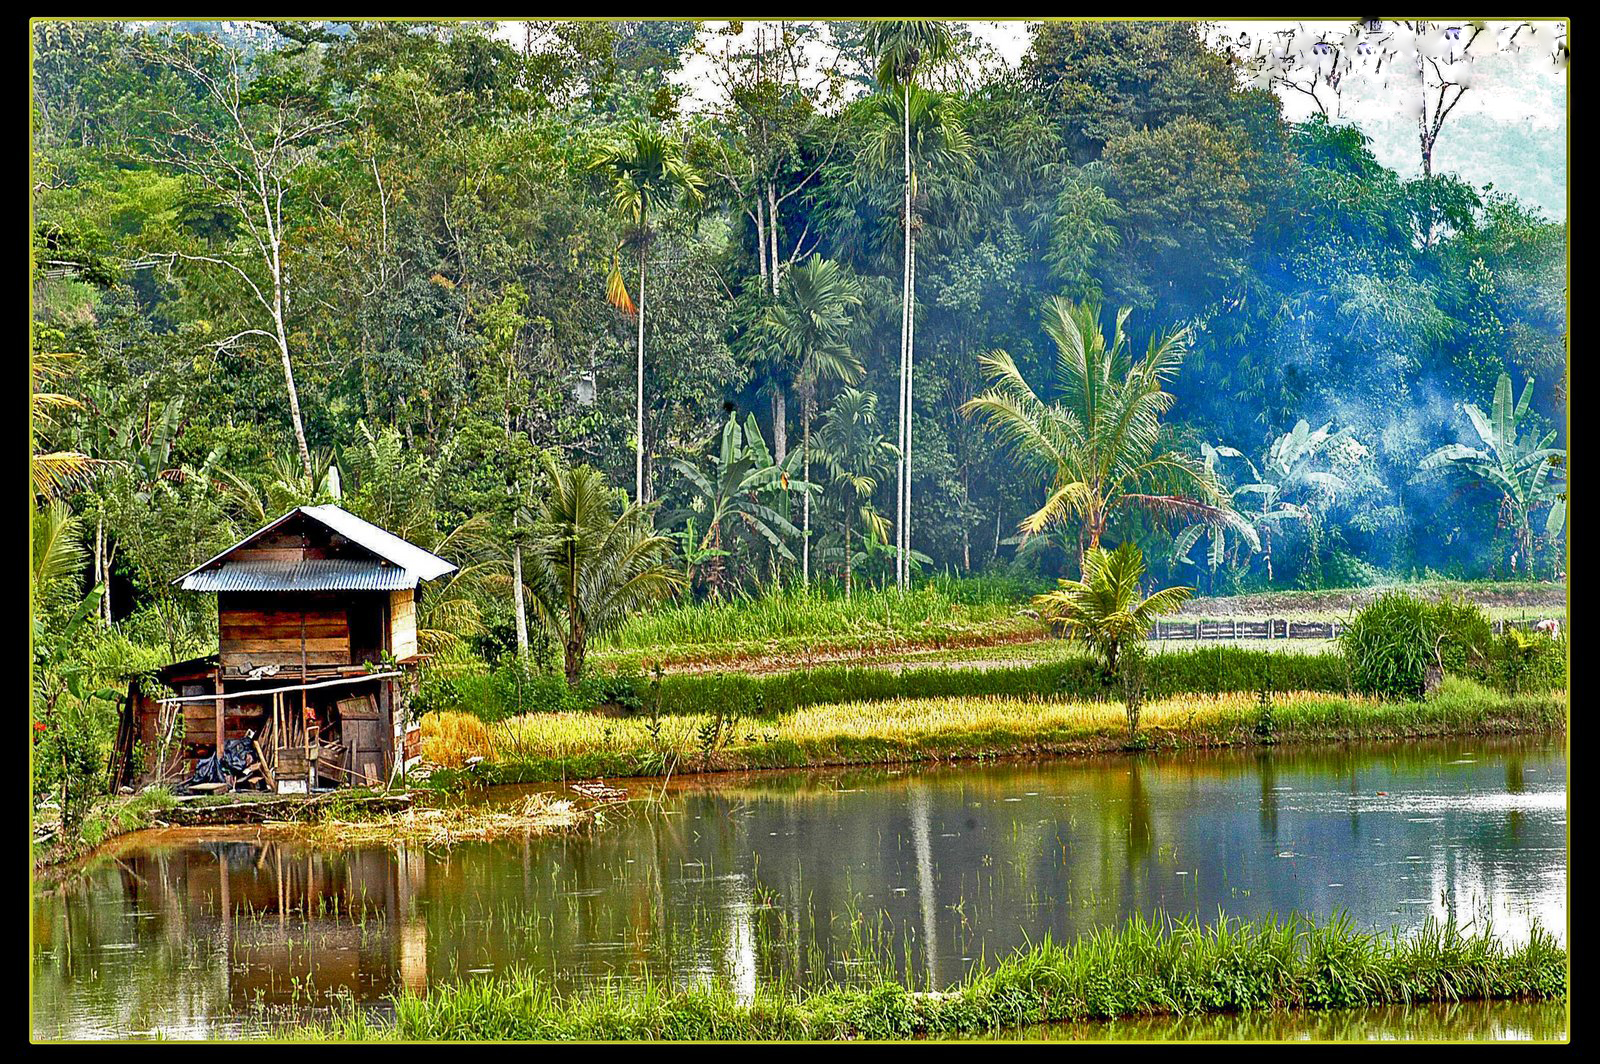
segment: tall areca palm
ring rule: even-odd
[[[895,466],[899,451],[879,432],[877,414],[878,397],[873,393],[848,387],[840,392],[825,414],[817,435],[817,447],[832,484],[841,490],[843,575],[846,598],[852,591],[854,560],[852,541],[853,517],[859,516],[869,537],[887,542],[886,521],[871,504],[881,477]]]
[[[791,368],[802,404],[802,474],[808,482],[811,476],[811,433],[820,385],[824,380],[855,382],[864,368],[846,344],[851,310],[862,303],[859,285],[834,262],[814,255],[786,275],[778,303],[768,312],[767,323],[775,345]],[[803,582],[809,583],[810,567],[811,492],[805,492],[802,502],[801,561]]]
[[[910,548],[911,419],[914,336],[915,241],[915,158],[939,153],[971,159],[971,149],[948,98],[917,89],[914,83],[919,72],[949,61],[955,52],[954,40],[947,25],[939,20],[887,20],[870,24],[865,44],[878,58],[876,77],[881,90],[880,103],[891,116],[898,107],[903,195],[903,267],[900,381],[899,461],[897,491],[897,584],[904,589],[908,580],[907,552]],[[869,143],[863,157],[883,165],[891,156],[888,138],[880,133]]]
[[[1020,523],[1025,537],[1059,526],[1077,524],[1080,557],[1098,547],[1112,517],[1140,511],[1161,518],[1245,525],[1232,510],[1214,473],[1198,460],[1172,449],[1161,421],[1175,398],[1164,388],[1178,372],[1187,343],[1183,329],[1151,336],[1144,356],[1136,361],[1123,327],[1130,310],[1120,310],[1109,342],[1101,329],[1099,304],[1056,297],[1046,303],[1043,325],[1057,348],[1055,400],[1047,402],[1036,395],[1009,354],[998,349],[980,358],[992,387],[963,405],[963,412],[980,414],[1025,467],[1050,481],[1044,504]]]
[[[637,317],[636,413],[636,473],[634,502],[647,502],[644,468],[644,376],[647,261],[652,221],[678,204],[691,205],[700,202],[703,182],[686,160],[681,144],[667,132],[650,123],[636,121],[623,127],[616,139],[602,145],[590,160],[590,169],[602,175],[608,184],[612,210],[633,228],[632,238],[638,249],[638,277],[637,302],[630,297],[620,270],[620,245],[607,280],[607,297],[615,306]]]
[[[1133,543],[1123,543],[1112,552],[1098,546],[1085,553],[1081,581],[1062,580],[1058,589],[1035,597],[1033,601],[1042,619],[1062,627],[1067,636],[1084,644],[1102,659],[1108,671],[1115,674],[1121,652],[1129,643],[1144,639],[1157,617],[1177,611],[1194,591],[1187,587],[1165,588],[1142,599],[1139,582],[1145,571],[1142,553]]]
[[[531,549],[525,573],[535,614],[549,635],[563,646],[567,684],[575,686],[582,675],[588,643],[620,626],[630,614],[673,593],[682,586],[682,577],[666,564],[672,549],[672,538],[655,534],[649,507],[619,501],[602,474],[588,466],[567,467],[546,454],[541,458],[550,490],[533,524]]]
[[[1419,464],[1419,479],[1449,473],[1486,485],[1499,496],[1503,517],[1513,530],[1515,545],[1511,568],[1517,569],[1519,556],[1524,569],[1530,569],[1533,540],[1531,517],[1534,511],[1548,504],[1544,533],[1554,539],[1565,526],[1566,508],[1564,481],[1566,450],[1553,447],[1557,433],[1518,432],[1531,401],[1533,385],[1530,379],[1514,404],[1510,375],[1499,375],[1489,416],[1473,403],[1463,407],[1483,446],[1476,448],[1454,443],[1430,452]]]

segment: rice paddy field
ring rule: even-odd
[[[720,601],[674,604],[635,616],[591,655],[602,669],[662,667],[676,672],[733,667],[764,672],[837,660],[892,664],[903,660],[958,661],[1048,660],[1072,652],[1055,640],[1029,607],[1032,596],[1053,586],[1050,582],[979,576],[961,578],[935,577],[908,594],[866,588],[846,600],[837,588],[782,588]],[[1433,580],[1336,590],[1292,591],[1192,599],[1174,619],[1220,621],[1274,618],[1296,621],[1342,620],[1386,590],[1401,589],[1420,596],[1458,595],[1481,606],[1492,621],[1566,620],[1566,585],[1552,582],[1470,582]],[[1322,640],[1251,640],[1267,649],[1301,653],[1322,651],[1328,645]]]
[[[838,702],[807,706],[774,718],[742,718],[707,712],[656,717],[613,717],[584,712],[531,714],[490,725],[465,713],[436,713],[423,719],[423,759],[448,771],[470,768],[474,778],[493,783],[530,782],[592,777],[662,776],[674,773],[1099,753],[1122,750],[1130,746],[1126,714],[1121,703],[1044,697],[961,696]],[[1259,693],[1187,694],[1149,702],[1141,714],[1139,748],[1208,748],[1269,743],[1556,731],[1565,726],[1566,692],[1505,695],[1453,677],[1426,701],[1393,703],[1321,691],[1276,692],[1266,704]]]

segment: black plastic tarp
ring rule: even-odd
[[[226,740],[220,759],[215,754],[197,762],[194,774],[182,785],[187,788],[197,784],[226,782],[228,777],[243,777],[253,757],[252,739],[248,737]]]

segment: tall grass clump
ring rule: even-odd
[[[1435,611],[1430,604],[1403,592],[1385,592],[1359,612],[1338,639],[1349,665],[1352,685],[1358,692],[1385,697],[1416,698],[1424,693],[1429,668],[1435,665],[1439,628]]]
[[[1415,932],[1368,932],[1340,915],[1320,924],[1299,915],[1246,921],[1220,916],[1215,924],[1158,915],[1090,933],[1065,946],[1047,939],[990,965],[978,963],[961,982],[943,991],[920,991],[899,978],[888,965],[874,967],[867,975],[801,992],[762,986],[745,1002],[723,983],[683,986],[615,982],[568,993],[555,992],[539,975],[524,972],[442,986],[425,995],[401,994],[385,1036],[411,1040],[715,1040],[889,1039],[1005,1030],[1045,1023],[1238,1011],[1346,1008],[1502,999],[1553,1000],[1567,995],[1567,951],[1537,925],[1522,944],[1507,945],[1486,928],[1469,932],[1453,921],[1431,921]],[[318,1027],[289,1032],[294,1038],[372,1038],[372,1023],[347,1011]]]

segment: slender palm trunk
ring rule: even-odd
[[[802,581],[804,586],[809,586],[809,567],[811,515],[811,494],[809,486],[811,482],[810,449],[809,445],[812,416],[812,401],[808,394],[802,398],[803,409],[802,442],[802,477],[808,486],[802,499]]]
[[[909,586],[912,527],[911,517],[912,505],[914,393],[914,347],[916,260],[915,237],[910,241],[909,268],[909,280],[907,292],[907,342],[905,380],[906,403],[905,442],[905,471],[904,510],[902,521],[904,551],[905,585]]]
[[[787,418],[785,393],[781,381],[776,381],[772,396],[772,415],[774,444],[773,451],[776,463],[782,465],[787,456]]]
[[[645,317],[646,245],[641,243],[639,270],[639,287],[636,386],[636,478],[635,503],[645,504],[644,451],[645,442],[644,431],[644,367],[645,345]]]
[[[844,592],[847,600],[851,597],[852,589],[853,561],[851,549],[851,534],[850,505],[848,500],[844,507],[843,537],[844,545]]]
[[[577,587],[578,581],[578,561],[570,546],[566,555],[563,575],[566,579],[567,629],[564,645],[564,655],[565,677],[569,687],[576,687],[581,677],[584,663],[586,635]]]
[[[903,133],[903,276],[900,369],[899,422],[896,441],[901,453],[897,462],[896,515],[896,586],[903,591],[907,581],[906,535],[904,526],[909,408],[908,369],[911,305],[911,173],[909,109],[910,87],[908,82],[904,90]]]
[[[111,594],[109,570],[105,553],[104,518],[102,514],[97,519],[94,545],[93,572],[94,584],[103,588],[99,611],[104,622],[109,626],[111,622]]]
[[[526,659],[529,651],[529,640],[526,616],[523,576],[523,556],[521,543],[517,542],[513,547],[513,593],[515,616],[515,628],[519,657]],[[516,528],[516,519],[513,515],[513,528]]]

